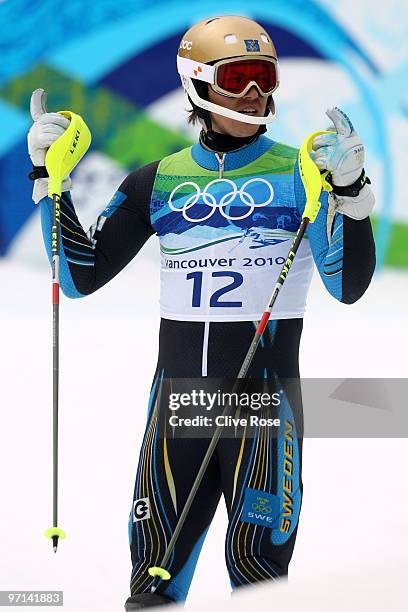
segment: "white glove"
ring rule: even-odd
[[[333,121],[335,132],[332,127],[327,129],[333,130],[333,134],[323,134],[317,137],[313,140],[312,147],[315,153],[314,160],[320,170],[327,170],[331,172],[334,185],[341,186],[346,186],[351,185],[358,179],[362,172],[364,164],[364,146],[360,138],[355,131],[351,121],[345,113],[336,107],[326,111],[327,116]]]
[[[65,131],[69,125],[69,120],[58,113],[48,113],[46,107],[47,93],[42,89],[36,89],[32,94],[30,102],[30,112],[34,123],[30,129],[28,135],[28,150],[33,166],[45,166],[45,156],[48,149]],[[34,203],[38,203],[42,199],[47,196],[48,190],[48,178],[41,178],[34,181],[33,196]],[[71,180],[67,176],[62,183],[62,191],[68,191],[71,186]]]
[[[333,186],[343,187],[349,186],[356,182],[363,170],[365,154],[364,147],[349,118],[343,111],[336,107],[326,111],[327,116],[333,121],[335,132],[332,127],[333,134],[322,134],[314,139],[312,145],[314,153],[314,161],[321,171],[326,170],[331,172]],[[366,218],[372,211],[375,201],[374,196],[368,184],[365,184],[358,195],[354,197],[335,194],[331,191],[330,200],[336,211],[358,220]]]

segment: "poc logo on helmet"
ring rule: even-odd
[[[183,40],[182,40],[179,49],[191,50],[193,44],[191,41]]]
[[[133,522],[149,519],[150,517],[150,507],[149,498],[147,497],[145,498],[141,498],[134,501],[133,508]]]

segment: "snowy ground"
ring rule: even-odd
[[[67,612],[106,612],[121,609],[127,595],[131,567],[127,538],[127,522],[151,379],[156,364],[158,320],[158,258],[154,261],[157,246],[152,239],[135,261],[110,284],[85,300],[62,300],[61,310],[60,525],[69,534],[54,556],[50,543],[41,533],[52,524],[51,472],[52,447],[50,274],[46,266],[31,267],[21,262],[0,261],[0,282],[2,289],[0,312],[2,410],[0,448],[2,503],[0,509],[0,589],[63,589]],[[336,573],[346,571],[357,579],[367,566],[380,569],[386,565],[400,566],[408,561],[408,485],[406,479],[407,440],[306,439],[304,455],[304,500],[297,544],[291,566],[290,590],[305,582],[320,592],[322,581],[336,589]],[[325,293],[317,276],[313,282],[301,348],[301,367],[303,376],[346,377],[406,377],[408,278],[407,274],[387,272],[379,274],[366,296],[353,307],[340,305]],[[200,559],[188,602],[189,609],[205,601],[230,601],[229,585],[224,563],[223,540],[227,518],[221,504]],[[273,591],[262,591],[264,597],[273,604]],[[373,610],[369,600],[359,610]],[[327,571],[332,573],[331,582],[326,582]]]

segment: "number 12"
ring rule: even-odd
[[[239,272],[227,272],[217,271],[212,273],[212,277],[227,277],[233,279],[231,283],[215,291],[210,298],[210,307],[242,307],[242,301],[219,301],[219,298],[223,295],[242,285],[243,281],[243,276]],[[187,273],[186,279],[193,279],[192,307],[201,307],[201,302],[202,286],[203,272],[197,272]]]

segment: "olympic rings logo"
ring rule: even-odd
[[[252,509],[255,511],[260,512],[265,514],[269,514],[272,510],[273,509],[269,506],[265,506],[260,504],[252,504]]]
[[[274,195],[274,191],[272,185],[266,180],[262,178],[254,178],[247,180],[239,190],[233,180],[223,178],[219,178],[214,180],[207,184],[202,192],[199,187],[194,181],[186,181],[174,188],[170,195],[168,203],[171,209],[176,212],[181,212],[185,220],[194,223],[205,221],[209,219],[215,212],[217,208],[224,218],[234,221],[244,219],[250,216],[253,212],[255,208],[264,207],[272,202]],[[255,203],[254,197],[245,189],[250,185],[256,183],[265,184],[269,192],[269,196],[263,203]],[[187,186],[191,186],[196,192],[185,199],[182,207],[177,207],[173,202],[173,198],[177,192]],[[209,213],[200,218],[190,217],[187,211],[199,202],[200,198],[205,205],[210,207]],[[241,203],[246,205],[248,208],[242,215],[232,216],[228,212],[227,207],[232,205],[237,196],[239,196]],[[215,195],[210,192],[210,188],[216,184],[226,183],[232,190],[225,194],[217,201]]]
[[[256,511],[254,512],[263,512],[263,514],[269,514],[272,512],[272,508],[269,506],[263,506],[260,504],[252,504],[252,509]]]
[[[256,502],[252,504],[252,509],[257,512],[262,512],[260,513],[268,514],[272,512],[272,510],[271,506],[267,505],[269,500],[266,498],[258,497],[257,499],[258,503],[256,503]]]

